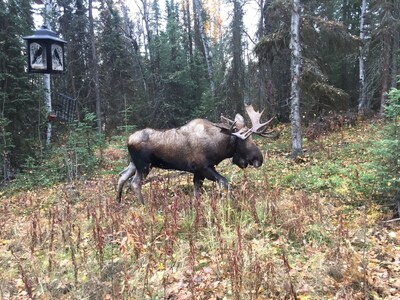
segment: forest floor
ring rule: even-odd
[[[261,168],[241,170],[226,161],[216,168],[227,177],[232,186],[231,195],[223,194],[214,183],[207,182],[200,201],[193,201],[192,175],[169,171],[153,170],[143,188],[146,201],[145,207],[139,204],[132,193],[123,194],[123,205],[117,206],[115,199],[115,188],[118,174],[127,164],[126,150],[111,146],[104,150],[102,165],[95,175],[85,180],[61,184],[48,188],[37,188],[25,191],[0,190],[0,299],[283,299],[400,299],[400,221],[393,220],[396,216],[387,199],[376,199],[366,179],[377,175],[369,168],[370,154],[368,150],[374,141],[379,139],[380,122],[360,122],[357,126],[341,129],[305,142],[306,155],[295,162],[289,158],[289,129],[282,127],[281,137],[274,141],[256,140],[265,154],[265,162]]]

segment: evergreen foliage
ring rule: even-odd
[[[119,11],[112,6],[108,1],[100,15],[100,31],[98,45],[98,60],[102,62],[100,66],[100,77],[101,87],[100,85],[103,113],[106,116],[105,121],[106,132],[114,132],[117,127],[121,125],[121,119],[120,112],[123,108],[124,102],[120,100],[126,98],[131,100],[135,98],[135,84],[131,75],[134,68],[134,62],[131,58],[132,54],[129,50],[130,46],[124,38],[123,32],[121,28],[123,28],[123,20]]]
[[[388,100],[385,109],[385,123],[381,135],[381,139],[373,144],[371,151],[373,155],[374,159],[371,164],[371,169],[373,169],[376,176],[369,178],[374,184],[376,187],[376,197],[391,200],[395,197],[400,197],[400,112],[400,90],[396,89],[392,89],[388,95]]]
[[[22,37],[30,33],[33,23],[30,8],[30,1],[24,0],[14,0],[8,1],[0,0],[0,131],[1,139],[0,146],[1,154],[0,163],[2,179],[8,180],[13,168],[19,167],[25,159],[27,155],[37,155],[41,145],[42,123],[41,107],[38,103],[41,87],[37,81],[37,77],[29,77],[25,70],[26,62],[26,57],[23,52],[25,47]]]

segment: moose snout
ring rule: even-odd
[[[261,166],[263,163],[263,157],[261,153],[257,153],[259,154],[256,154],[250,157],[249,162],[253,167],[257,168],[261,167]]]
[[[257,168],[261,167],[262,163],[262,161],[256,160],[252,162],[252,165],[256,168]]]

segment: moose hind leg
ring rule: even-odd
[[[138,170],[137,170],[136,174],[130,182],[130,186],[133,191],[134,191],[140,202],[144,205],[144,199],[141,190],[143,178],[146,176],[146,173],[144,174]]]
[[[120,176],[118,180],[117,189],[117,200],[120,204],[121,203],[122,193],[123,187],[126,181],[135,174],[136,170],[136,168],[132,161],[130,162],[127,168],[122,171],[119,175]]]
[[[193,180],[194,184],[194,197],[197,198],[200,196],[200,189],[202,188],[203,182],[205,178],[205,177],[198,173],[195,173],[194,176]]]

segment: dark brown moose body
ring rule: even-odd
[[[272,120],[262,124],[258,123],[261,113],[256,112],[249,104],[246,108],[253,125],[251,129],[247,128],[241,115],[237,114],[234,121],[224,118],[225,123],[216,124],[204,119],[194,119],[182,127],[166,130],[144,129],[136,132],[129,137],[127,145],[131,160],[129,166],[120,173],[117,189],[117,201],[121,201],[123,187],[126,181],[133,176],[130,185],[141,202],[144,203],[141,188],[142,183],[152,168],[172,169],[194,173],[194,193],[197,198],[203,179],[214,180],[228,189],[228,181],[214,169],[225,158],[233,158],[232,162],[242,168],[252,165],[259,168],[263,162],[263,156],[260,150],[252,140],[251,133],[263,135],[267,124]]]

